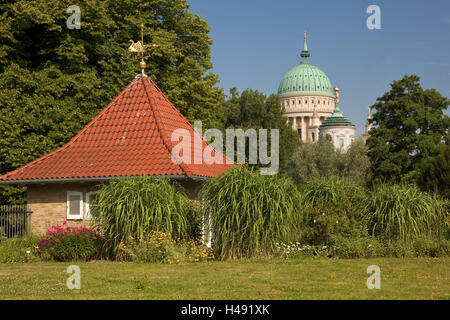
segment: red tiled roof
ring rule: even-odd
[[[134,176],[209,177],[215,177],[229,169],[232,165],[227,165],[225,156],[222,165],[217,164],[209,165],[203,162],[199,164],[176,164],[172,159],[171,154],[172,150],[179,142],[171,142],[172,132],[177,129],[185,129],[190,133],[192,142],[191,146],[192,158],[194,160],[194,130],[191,125],[164,95],[151,79],[144,75],[137,77],[100,113],[69,142],[57,150],[29,163],[22,167],[0,177],[0,182],[19,182],[39,180],[69,180],[107,178]],[[209,144],[201,138],[201,146],[203,151]]]

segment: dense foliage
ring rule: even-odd
[[[371,107],[375,112],[371,121],[375,125],[367,142],[369,149],[369,155],[371,162],[371,171],[374,182],[385,182],[398,183],[403,181],[416,182],[425,190],[432,191],[437,191],[444,195],[448,196],[449,182],[448,139],[450,118],[443,112],[449,107],[450,101],[434,89],[423,89],[420,84],[418,76],[412,75],[391,83],[391,90],[378,99],[376,103]]]
[[[449,206],[448,202],[436,197],[420,191],[415,185],[383,185],[376,186],[370,193],[367,198],[367,208],[369,223],[369,231],[374,235],[386,241],[405,241],[410,240],[418,236],[426,236],[440,238],[446,236],[450,226],[449,215],[448,210]]]
[[[301,185],[311,179],[336,175],[350,179],[361,185],[365,184],[368,178],[370,163],[367,153],[368,150],[362,139],[356,140],[345,153],[336,150],[332,142],[326,138],[322,138],[315,143],[306,143],[304,147],[296,150],[287,164],[286,175],[290,176],[297,184]]]
[[[358,236],[367,234],[366,227],[366,221],[363,213],[366,196],[365,189],[354,182],[348,179],[335,176],[311,179],[301,187],[302,199],[300,204],[302,220],[302,231],[299,235],[299,239],[304,243],[315,245],[323,245],[328,244],[330,237],[334,235],[340,235],[348,237]]]
[[[283,172],[287,165],[287,163],[293,152],[299,148],[300,144],[297,134],[287,122],[287,118],[283,116],[284,108],[280,103],[278,95],[272,95],[268,96],[256,90],[247,89],[240,94],[235,87],[230,90],[230,95],[223,104],[224,112],[226,117],[225,128],[239,128],[245,131],[249,129],[279,129],[279,151],[280,171]],[[268,146],[270,151],[270,143]]]
[[[41,240],[37,246],[39,253],[44,260],[48,259],[49,260],[66,262],[75,261],[89,261],[95,259],[99,259],[103,257],[103,239],[94,231],[86,228],[78,227],[69,227],[65,221],[64,226],[54,226],[47,231],[47,235]]]
[[[159,231],[169,234],[175,239],[189,237],[189,231],[193,229],[190,224],[195,221],[192,217],[193,213],[193,206],[186,196],[175,188],[168,179],[147,177],[116,180],[101,187],[94,200],[92,208],[92,215],[105,238],[108,247],[116,254],[120,243],[125,242],[131,237],[137,239],[153,231]]]
[[[215,255],[221,259],[236,258],[247,258],[257,256],[272,255],[276,242],[285,241],[295,232],[298,225],[297,205],[299,201],[296,189],[292,182],[288,179],[278,175],[270,176],[262,176],[243,167],[237,167],[220,176],[216,179],[207,182],[201,192],[201,197],[204,202],[203,208],[206,221],[210,221],[212,229],[212,242]]]
[[[214,256],[212,250],[192,240],[183,240],[179,239],[175,240],[169,235],[165,233],[157,231],[152,231],[147,235],[143,235],[138,240],[130,236],[126,243],[122,242],[119,246],[119,251],[116,259],[144,263],[162,263],[169,264],[192,263],[210,261],[214,260]]]
[[[27,236],[23,238],[13,238],[9,239],[0,237],[0,263],[18,263],[38,261],[40,260],[39,254],[36,248],[39,242],[39,238]]]
[[[67,0],[17,0],[0,2],[0,123],[0,174],[6,173],[59,147],[71,138],[102,109],[140,72],[137,59],[127,50],[130,39],[138,40],[140,36],[140,24],[145,22],[144,39],[145,43],[157,43],[158,47],[151,50],[151,55],[147,63],[147,72],[179,110],[191,121],[202,120],[205,126],[222,128],[224,116],[220,106],[223,100],[222,90],[216,87],[218,76],[208,72],[212,67],[210,56],[211,39],[206,21],[191,12],[185,0],[136,1],[132,0],[86,0],[75,3],[81,9],[81,29],[67,29],[66,22],[70,15],[66,10],[74,2]],[[0,187],[0,203],[24,203],[23,188]]]

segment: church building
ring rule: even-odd
[[[298,136],[302,143],[317,141],[320,136],[329,136],[332,140],[336,148],[346,150],[355,139],[355,126],[344,116],[342,111],[339,106],[339,88],[333,88],[330,80],[326,74],[319,68],[309,62],[310,54],[308,49],[305,32],[303,49],[301,53],[303,61],[288,72],[284,77],[279,86],[278,93],[281,103],[285,109],[284,116],[286,116],[293,129],[298,132]]]

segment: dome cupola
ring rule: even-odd
[[[301,56],[304,60],[288,72],[284,77],[279,86],[278,93],[279,96],[306,94],[323,94],[333,96],[333,87],[327,75],[319,68],[313,65],[309,61],[310,53],[307,46],[306,37],[306,32],[305,30],[304,44]]]

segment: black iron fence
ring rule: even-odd
[[[24,235],[29,234],[31,230],[31,215],[32,211],[25,205],[0,205],[0,240],[3,238],[9,238],[20,237]]]

